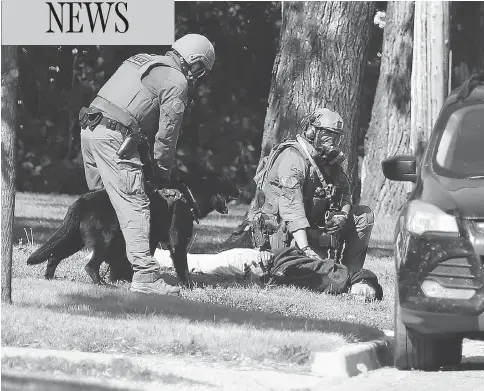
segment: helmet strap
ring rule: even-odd
[[[193,83],[194,82],[194,78],[189,65],[185,60],[175,49],[171,49],[172,53],[179,59],[181,66],[181,70],[185,77],[189,82],[189,83]]]
[[[314,142],[317,138],[321,129],[313,127],[313,129],[309,129],[309,127],[312,125],[308,124],[307,124],[303,133],[304,137],[313,144]]]

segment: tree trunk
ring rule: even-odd
[[[2,213],[1,211],[2,223],[1,258],[1,303],[11,303],[12,252],[12,236],[14,216],[15,196],[15,130],[17,103],[16,99],[17,93],[18,70],[17,61],[17,47],[2,45],[1,52],[2,56],[1,65],[2,78],[1,85],[1,95],[2,99],[1,110],[1,120],[2,124],[1,135],[1,147],[2,176],[1,193]]]
[[[411,130],[411,137],[410,141],[411,149],[415,154],[420,142],[426,142],[438,116],[440,110],[448,93],[448,67],[449,13],[449,2],[422,2],[416,1],[415,6],[414,45],[412,75]]]
[[[273,68],[272,80],[262,142],[261,158],[267,154],[272,146],[287,137],[294,137],[300,130],[300,123],[303,117],[317,107],[327,107],[340,113],[344,120],[344,126],[347,132],[343,141],[344,151],[347,157],[346,169],[353,183],[357,184],[358,172],[357,141],[359,110],[359,98],[375,6],[373,2],[284,2],[280,44]]]
[[[380,72],[370,124],[365,143],[365,154],[362,166],[362,202],[371,207],[377,215],[394,214],[401,206],[406,199],[407,190],[405,183],[386,180],[381,169],[381,161],[387,157],[400,154],[408,154],[410,145],[411,74],[412,69],[413,28],[414,2],[389,2],[387,6],[386,24],[384,31],[383,45]]]

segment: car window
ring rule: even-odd
[[[484,104],[474,104],[457,110],[450,115],[441,136],[435,151],[434,164],[434,168],[438,174],[451,177],[464,178],[480,176],[484,176]]]

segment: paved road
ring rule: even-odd
[[[411,391],[415,390],[436,391],[484,391],[484,342],[465,341],[463,350],[464,356],[463,362],[460,366],[436,372],[408,371],[399,371],[393,368],[384,368],[379,370],[373,371],[345,380],[333,381],[331,385],[324,391]]]

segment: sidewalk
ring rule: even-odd
[[[236,391],[281,390],[296,390],[323,389],[328,382],[323,378],[313,374],[298,374],[279,371],[240,367],[236,369],[220,364],[205,363],[194,359],[181,359],[172,357],[148,356],[139,357],[98,353],[90,353],[19,348],[2,347],[2,360],[7,357],[20,357],[41,360],[47,357],[53,357],[67,360],[73,363],[87,362],[110,365],[115,360],[128,360],[141,370],[146,370],[154,374],[155,381],[122,381],[118,380],[93,378],[85,378],[81,381],[77,380],[72,376],[28,373],[24,372],[2,371],[2,390],[33,389],[26,386],[29,383],[35,383],[37,390],[64,390],[68,391],[92,389],[97,391],[112,390],[180,390],[232,390]],[[18,387],[21,383],[25,387]]]
[[[73,391],[89,389],[97,391],[120,390],[162,390],[226,390],[241,391],[276,390],[280,391],[299,390],[324,390],[334,380],[339,380],[389,364],[388,355],[391,343],[391,337],[381,340],[349,345],[331,352],[317,353],[313,359],[312,373],[292,373],[285,367],[278,370],[238,366],[236,368],[220,363],[203,362],[200,358],[184,358],[161,356],[131,356],[116,354],[94,353],[26,348],[2,347],[2,362],[7,358],[19,358],[38,361],[48,358],[53,358],[73,364],[103,365],[110,368],[121,363],[123,367],[134,368],[139,372],[147,375],[144,381],[121,380],[106,376],[102,380],[99,376],[90,378],[84,376],[81,382],[78,377],[63,374],[37,373],[29,371],[2,370],[2,390],[34,389],[28,385],[35,385],[35,390],[60,390]]]

